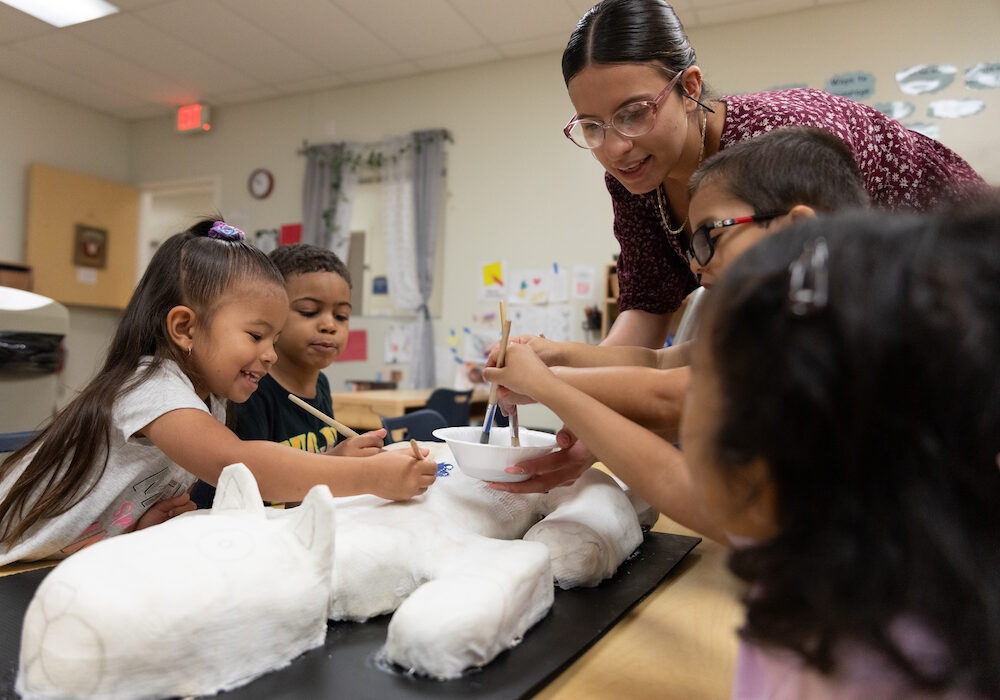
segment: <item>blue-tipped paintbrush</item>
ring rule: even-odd
[[[490,440],[490,432],[497,408],[497,393],[498,387],[496,383],[492,383],[489,395],[489,401],[483,426],[483,431],[480,438],[480,444],[488,444]],[[498,351],[496,367],[503,367],[506,349],[508,341],[510,328],[510,320],[503,320],[501,344]]]

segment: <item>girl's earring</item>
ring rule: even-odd
[[[190,357],[192,353],[193,347],[193,345],[187,347],[186,352],[187,357]]]

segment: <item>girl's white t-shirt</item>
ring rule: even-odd
[[[205,411],[221,422],[225,422],[225,404],[215,396],[210,397],[211,410],[196,394],[192,383],[173,360],[164,360],[149,378],[119,397],[112,408],[109,455],[106,467],[93,490],[64,514],[39,523],[28,532],[26,537],[10,548],[0,545],[0,565],[15,561],[61,558],[102,539],[130,531],[141,516],[158,501],[180,495],[195,483],[196,477],[173,462],[146,438],[134,436],[155,419],[173,410],[188,408]],[[0,482],[0,499],[4,498],[30,459],[30,453]],[[143,371],[153,358],[143,358],[137,373]]]

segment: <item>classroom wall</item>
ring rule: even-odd
[[[513,269],[589,263],[600,268],[618,249],[610,231],[612,215],[599,166],[588,153],[567,143],[559,132],[572,113],[559,70],[559,52],[235,106],[213,106],[213,130],[207,134],[176,135],[169,116],[127,124],[12,86],[0,103],[0,120],[6,152],[27,137],[14,159],[43,161],[139,185],[190,178],[219,177],[221,209],[229,221],[249,231],[300,221],[304,160],[296,152],[304,142],[371,141],[417,129],[447,128],[455,139],[448,147],[448,196],[445,214],[442,312],[434,325],[439,345],[446,345],[449,332],[471,325],[473,317],[495,309],[477,298],[483,264],[501,258]],[[868,0],[864,2],[829,5],[762,19],[693,28],[688,32],[710,85],[721,95],[799,83],[821,88],[831,75],[863,70],[876,76],[876,92],[868,102],[908,99],[918,106],[912,121],[931,121],[922,116],[930,99],[974,97],[988,102],[983,114],[958,120],[939,120],[940,140],[957,151],[994,184],[1000,184],[1000,90],[969,90],[962,85],[961,71],[976,63],[1000,61],[996,38],[1000,23],[1000,3],[993,1]],[[894,72],[921,63],[950,63],[960,70],[955,83],[937,96],[902,96],[895,84]],[[335,388],[349,378],[374,378],[385,330],[394,319],[355,318],[351,328],[368,328],[370,362],[336,364],[329,374]],[[9,231],[21,231],[23,176],[7,157],[0,165],[0,200]],[[259,202],[247,194],[246,179],[255,167],[268,167],[277,178],[272,196]],[[557,425],[550,413],[540,410],[522,412],[522,424]],[[20,260],[18,242],[3,241],[0,256]],[[73,310],[71,322],[76,330],[88,312]],[[95,349],[84,344],[76,353]]]
[[[37,92],[15,83],[0,79],[0,201],[0,260],[25,263],[25,234],[27,229],[28,169],[31,162],[39,162],[111,180],[127,182],[130,176],[128,155],[129,131],[126,122]],[[120,318],[117,311],[72,305],[70,309],[70,329],[66,339],[67,354],[59,389],[59,401],[63,404],[91,377]]]

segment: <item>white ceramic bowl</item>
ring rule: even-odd
[[[506,473],[505,469],[519,462],[542,456],[556,449],[556,436],[549,433],[524,429],[519,430],[520,447],[510,446],[510,428],[491,427],[489,444],[481,444],[482,426],[437,428],[432,434],[436,437],[445,441],[450,449],[458,467],[468,476],[487,481],[506,482],[524,481],[530,476]]]

